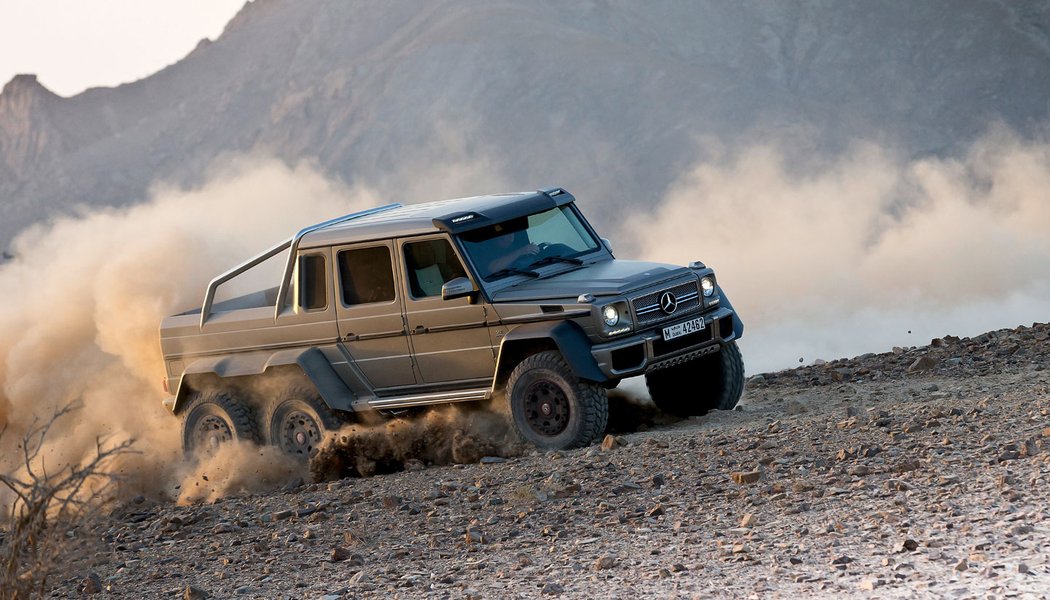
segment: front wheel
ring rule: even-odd
[[[680,365],[656,371],[646,375],[646,382],[652,401],[664,412],[681,417],[706,415],[711,410],[732,410],[737,404],[744,389],[744,364],[736,340],[723,345],[720,352],[701,357]]]
[[[507,390],[512,417],[517,431],[529,442],[543,449],[565,449],[585,446],[592,443],[604,433],[608,418],[608,399],[606,390],[599,385],[579,380],[558,352],[548,351],[529,356],[516,366],[508,378]]]
[[[268,411],[268,423],[269,443],[279,448],[284,454],[304,460],[308,460],[314,450],[321,444],[327,432],[336,430],[342,425],[342,421],[324,402],[317,393],[301,387],[293,387],[281,395]]]
[[[262,442],[255,414],[249,406],[226,392],[218,391],[209,393],[196,393],[184,412],[182,439],[184,452],[191,455],[196,453],[211,454],[215,452],[223,445],[237,440],[258,444]]]

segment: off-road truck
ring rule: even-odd
[[[736,343],[744,328],[710,269],[700,262],[682,266],[615,259],[609,242],[596,234],[566,190],[555,188],[533,192],[485,196],[411,205],[390,204],[317,224],[210,281],[201,308],[163,319],[160,332],[170,410],[181,418],[183,444],[189,453],[235,439],[277,446],[289,454],[307,456],[326,434],[366,412],[385,414],[422,406],[493,399],[507,402],[518,433],[538,447],[561,449],[589,445],[604,434],[609,410],[607,392],[625,378],[644,374],[653,401],[664,411],[684,416],[735,407],[743,388],[743,362]],[[261,267],[277,261],[282,273],[252,291]],[[229,300],[217,299],[221,291],[239,286]]]

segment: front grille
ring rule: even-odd
[[[700,306],[700,295],[695,281],[690,281],[643,295],[630,300],[634,309],[636,321],[639,327],[643,327],[690,312]],[[674,311],[670,313],[665,312],[660,304],[660,300],[665,292],[671,292],[678,303]]]

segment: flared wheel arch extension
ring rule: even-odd
[[[284,386],[299,384],[316,389],[328,407],[338,411],[349,411],[353,400],[352,392],[336,373],[323,351],[318,346],[279,351],[269,355],[245,356],[216,356],[197,360],[188,365],[180,381],[172,409],[174,414],[180,415],[195,392],[219,389],[242,389],[249,393],[263,380],[287,378]]]
[[[506,386],[513,370],[524,360],[533,355],[547,351],[559,353],[563,360],[578,379],[601,384],[606,384],[610,380],[600,369],[591,352],[591,344],[586,335],[578,325],[567,319],[554,322],[529,323],[516,326],[504,337],[501,343],[494,383],[496,389]]]

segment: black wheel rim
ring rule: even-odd
[[[193,448],[211,452],[217,450],[220,445],[231,442],[233,438],[232,430],[226,420],[219,415],[207,414],[198,419],[192,431]]]
[[[545,436],[555,436],[566,430],[569,421],[570,407],[568,398],[564,391],[558,386],[548,381],[538,381],[529,386],[526,390],[524,396],[524,411],[527,424],[536,432]]]
[[[306,411],[295,408],[278,409],[279,414],[275,415],[273,437],[278,447],[287,454],[309,457],[310,453],[320,442],[323,436],[321,428],[314,417]]]

